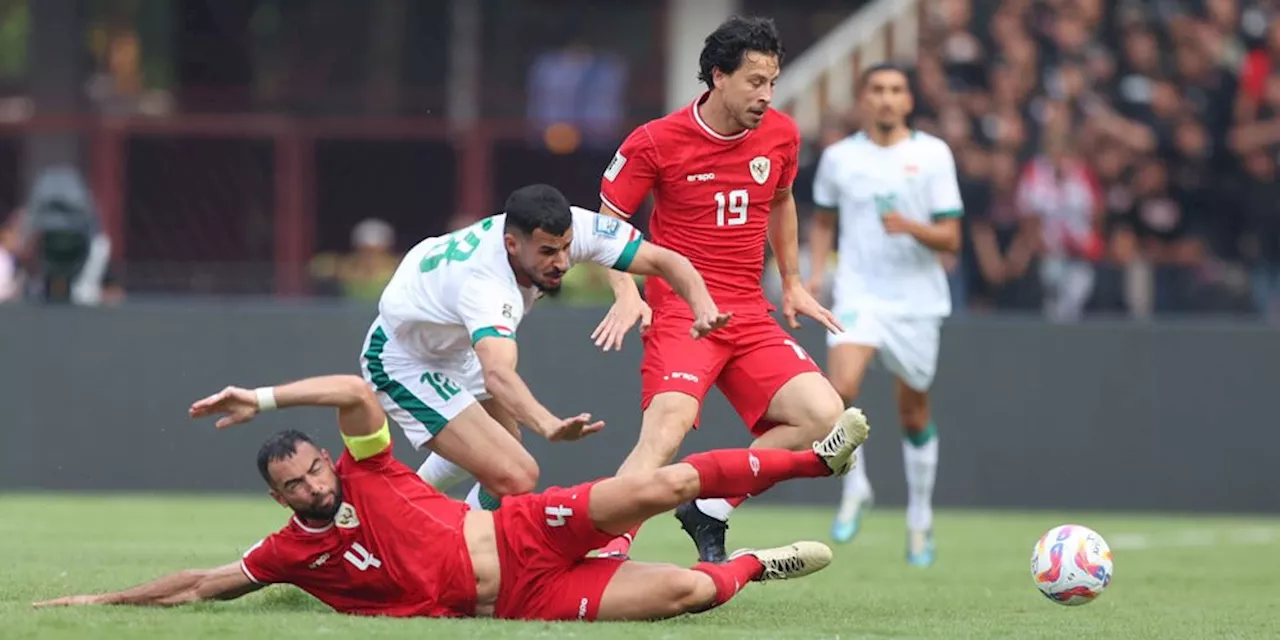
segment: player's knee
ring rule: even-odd
[[[673,614],[697,612],[705,610],[715,601],[716,589],[714,582],[705,574],[695,571],[683,571],[678,573],[674,573],[667,580],[664,588],[673,607]]]
[[[810,437],[818,441],[827,435],[845,410],[845,405],[833,388],[829,393],[816,395],[808,406],[798,426],[804,430],[806,439]]]
[[[490,481],[482,483],[488,488],[501,496],[526,494],[535,491],[539,475],[539,469],[532,457],[526,456],[526,458],[504,466]]]
[[[653,475],[653,479],[645,487],[654,494],[650,497],[655,506],[685,503],[696,498],[699,491],[699,479],[697,471],[687,465],[672,465],[656,470]]]
[[[658,450],[666,454],[668,461],[675,455],[696,418],[697,405],[693,403],[691,411],[686,402],[669,401],[665,398],[659,398],[645,411],[640,441],[642,445]]]

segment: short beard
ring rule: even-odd
[[[328,521],[333,520],[340,508],[343,501],[343,491],[340,483],[335,489],[334,494],[333,507],[325,509],[306,509],[302,510],[294,509],[299,518],[305,521]]]

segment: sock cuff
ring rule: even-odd
[[[922,447],[937,437],[937,429],[936,422],[930,420],[925,429],[919,432],[913,433],[904,431],[904,438],[912,445],[916,447]]]
[[[501,498],[491,495],[485,488],[481,487],[478,494],[478,500],[484,510],[493,511],[499,508],[501,504]]]

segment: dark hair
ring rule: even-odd
[[[552,186],[544,184],[533,184],[518,189],[511,193],[505,204],[505,230],[518,229],[524,236],[529,236],[536,230],[540,229],[549,234],[559,236],[567,232],[572,224],[572,214],[568,200],[559,190]]]
[[[771,18],[733,16],[720,25],[717,29],[705,38],[699,61],[700,67],[698,78],[710,89],[714,88],[713,70],[717,69],[726,74],[732,74],[740,67],[747,52],[753,51],[776,56],[780,65],[785,55],[785,50],[782,44],[774,22]]]
[[[909,92],[911,89],[911,75],[903,66],[890,62],[882,62],[873,65],[865,69],[860,75],[858,92],[861,93],[862,89],[867,85],[872,77],[878,73],[887,72],[897,73],[901,75],[907,83]]]
[[[257,455],[257,462],[260,473],[269,486],[275,486],[268,470],[268,465],[272,462],[286,459],[296,454],[298,443],[306,443],[316,446],[310,437],[299,431],[291,429],[276,433],[266,440],[261,446]]]

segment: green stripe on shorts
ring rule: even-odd
[[[388,339],[382,328],[378,327],[370,338],[369,346],[364,356],[371,379],[377,389],[387,394],[397,406],[406,411],[416,420],[422,424],[432,436],[438,435],[449,422],[445,417],[431,408],[404,386],[390,377],[386,372],[381,357]]]

